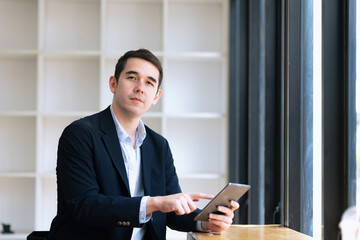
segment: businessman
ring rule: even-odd
[[[66,127],[60,138],[58,147],[57,174],[58,212],[52,223],[48,239],[84,239],[88,240],[95,239],[165,239],[166,233],[166,226],[179,231],[214,231],[218,232],[228,229],[232,223],[233,213],[239,206],[237,202],[231,201],[231,208],[219,206],[217,210],[224,214],[209,214],[209,221],[197,222],[193,220],[199,211],[194,203],[200,199],[212,199],[211,195],[200,193],[182,193],[179,184],[170,148],[167,140],[143,124],[141,117],[151,106],[157,103],[161,95],[160,87],[163,76],[161,63],[151,52],[145,49],[126,52],[119,60],[116,66],[114,75],[109,78],[109,86],[113,96],[112,104],[103,111],[76,121]]]

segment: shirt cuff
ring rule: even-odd
[[[197,221],[196,226],[197,231],[207,233],[212,232],[208,230],[204,230],[202,227],[202,223],[201,225],[202,221]]]
[[[197,221],[196,225],[197,231],[202,232],[210,232],[208,231],[207,231],[202,228],[202,223],[201,225],[202,221]]]
[[[139,216],[139,223],[142,224],[146,223],[147,222],[151,219],[152,215],[151,213],[147,215],[146,214],[146,203],[149,197],[150,196],[146,196],[142,197],[140,205]]]

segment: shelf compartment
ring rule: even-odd
[[[47,0],[45,3],[45,14],[43,23],[44,33],[44,44],[43,48],[47,50],[100,50],[100,0],[79,1],[59,0]]]
[[[115,56],[111,58],[107,58],[104,60],[104,64],[100,86],[100,109],[104,109],[109,106],[112,102],[113,97],[113,93],[110,91],[109,82],[110,76],[113,76],[115,71],[115,67],[118,60],[118,58],[120,58],[122,54],[118,54],[120,55],[115,57]]]
[[[197,51],[204,52],[222,52],[224,51],[222,42],[226,41],[223,28],[224,24],[223,9],[223,5],[219,2],[183,2],[175,1],[177,2],[170,1],[168,5],[168,13],[167,32],[166,51],[173,52],[192,52]]]
[[[0,39],[0,49],[11,49],[37,49],[37,24],[38,16],[37,18],[38,11],[37,0],[0,0],[0,31],[2,36]]]
[[[1,234],[0,236],[0,240],[23,240],[27,238],[27,236],[32,232],[28,231],[24,232],[18,232],[18,230],[15,234],[11,234],[9,235],[5,234]]]
[[[175,165],[179,175],[186,175],[194,173],[204,173],[208,174],[213,173],[223,175],[226,171],[226,166],[224,166],[224,162],[226,162],[224,151],[226,152],[225,145],[226,138],[224,132],[226,132],[225,123],[223,119],[209,119],[205,121],[203,119],[173,118],[175,119],[170,118],[166,120],[167,129],[165,137],[168,139],[173,155]]]
[[[35,164],[36,134],[36,117],[23,117],[1,116],[0,119],[0,147],[1,157],[0,172],[8,172],[12,173],[21,172],[35,172]]]
[[[71,111],[69,112],[84,111],[98,111],[99,93],[99,57],[44,57],[43,70],[42,91],[41,93],[43,98],[41,110],[46,112]]]
[[[138,2],[122,1],[110,1],[106,6],[104,33],[104,49],[109,52],[134,49],[143,48],[147,48],[153,51],[158,51],[162,50],[163,43],[162,38],[163,40],[163,6],[161,2],[157,1],[144,1],[139,4]]]
[[[32,111],[36,110],[36,99],[37,93],[36,89],[37,81],[37,62],[36,57],[26,56],[0,56],[0,111]]]
[[[148,117],[144,116],[142,119],[142,120],[146,126],[147,125],[150,128],[156,132],[160,134],[162,133],[162,119],[158,117]]]
[[[11,229],[16,233],[32,232],[34,228],[35,202],[35,179],[23,178],[5,178],[0,179],[0,192],[2,193],[0,196],[0,205],[5,207],[1,207],[0,210],[1,221],[11,225]]]
[[[166,74],[166,79],[164,83],[167,87],[164,89],[165,103],[165,113],[195,113],[202,112],[225,113],[225,108],[226,84],[222,81],[223,77],[224,68],[221,60],[188,59],[181,60],[169,60],[167,65]]]
[[[39,231],[48,231],[50,228],[51,223],[57,212],[57,190],[56,177],[43,177],[42,176],[40,186],[41,184],[40,193],[41,191],[39,202],[38,200],[39,207],[37,208],[39,212],[37,213],[38,219],[36,229]]]
[[[57,156],[58,142],[61,135],[66,126],[67,126],[72,122],[80,118],[78,117],[57,117],[44,117],[42,120],[42,125],[43,133],[40,144],[42,146],[41,151],[41,155],[40,153],[41,158],[40,163],[38,167],[40,173],[44,174],[45,173],[55,173],[56,168]]]

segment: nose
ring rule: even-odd
[[[144,81],[140,80],[141,81],[138,81],[135,87],[135,92],[139,93],[143,93],[144,91]]]

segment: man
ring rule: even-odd
[[[218,232],[227,229],[232,224],[233,213],[239,206],[237,202],[231,200],[231,208],[219,206],[218,210],[224,214],[211,214],[208,222],[197,222],[193,220],[198,210],[193,202],[202,199],[212,199],[211,195],[199,193],[182,193],[178,181],[171,152],[167,141],[142,123],[141,117],[152,105],[156,104],[161,95],[160,86],[163,74],[161,64],[157,58],[149,51],[144,49],[140,49],[136,51],[130,51],[120,58],[116,66],[115,73],[109,80],[110,91],[114,94],[112,105],[101,112],[74,122],[65,129],[59,141],[57,169],[58,199],[58,212],[52,223],[48,239],[119,239],[165,239],[166,233],[166,225],[174,229],[182,231],[198,231],[209,230]]]

